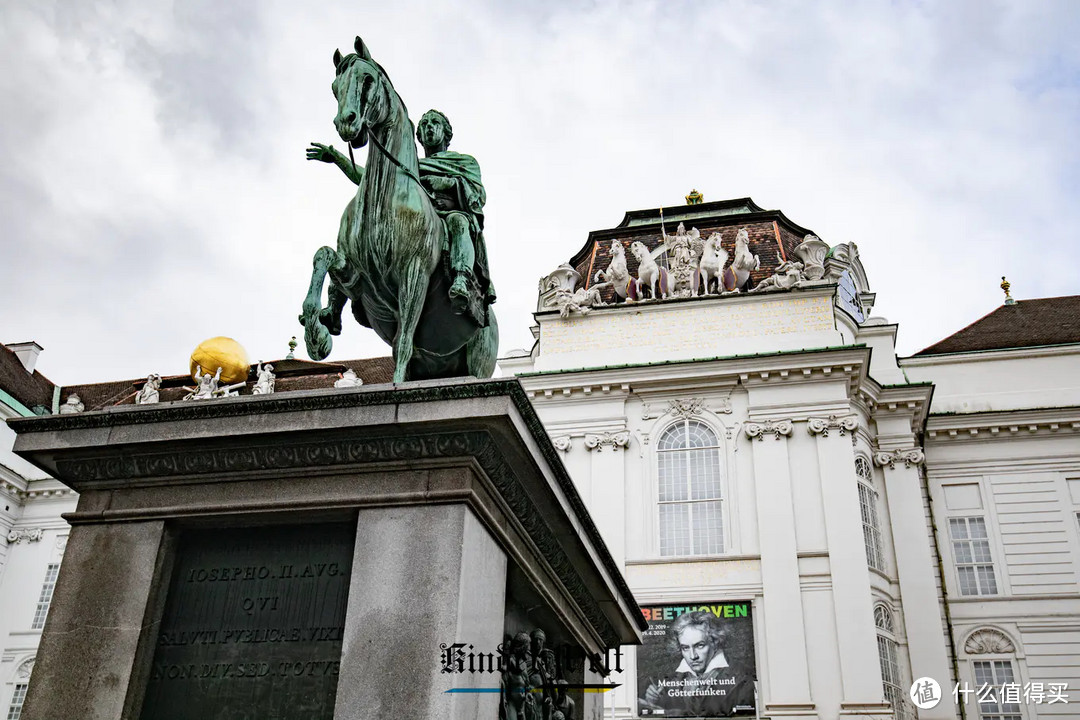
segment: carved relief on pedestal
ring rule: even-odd
[[[584,441],[585,447],[589,450],[603,451],[604,447],[609,447],[612,451],[623,449],[629,446],[630,432],[625,431],[609,432],[597,434],[591,433],[585,435]]]
[[[879,466],[893,468],[898,462],[902,462],[905,467],[922,464],[925,460],[925,456],[923,450],[917,447],[907,449],[899,450],[889,452],[885,451],[880,451],[874,454],[874,461]]]
[[[7,534],[7,539],[10,544],[17,544],[25,542],[35,542],[40,541],[43,537],[43,528],[27,528],[25,529],[13,529]]]
[[[837,430],[842,437],[847,433],[854,433],[858,426],[858,417],[854,415],[841,416],[831,415],[827,418],[809,418],[807,422],[807,430],[812,435],[828,436],[830,430]]]
[[[785,419],[780,420],[769,420],[762,422],[748,422],[743,427],[745,433],[748,438],[752,440],[756,439],[759,441],[763,440],[766,435],[773,435],[775,440],[779,440],[782,436],[790,436],[793,431],[793,424],[791,420]]]

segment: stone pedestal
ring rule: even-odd
[[[645,621],[517,380],[414,383],[141,406],[10,422],[19,435],[15,451],[81,493],[78,509],[66,517],[73,527],[22,715],[25,720],[105,720],[189,717],[344,719],[379,717],[497,719],[500,693],[459,691],[500,686],[498,671],[447,672],[443,649],[460,643],[479,658],[496,656],[506,636],[539,627],[546,632],[548,647],[603,656],[606,647],[638,643]],[[595,717],[603,695],[573,692],[582,718]],[[598,676],[579,664],[569,682],[597,682]]]

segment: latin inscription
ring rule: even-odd
[[[177,720],[194,717],[329,720],[333,717],[354,538],[353,525],[302,525],[192,532],[182,538],[151,665],[142,720]]]

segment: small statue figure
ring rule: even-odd
[[[135,405],[158,403],[160,398],[160,389],[162,380],[160,374],[152,373],[148,377],[145,383],[135,395]]]
[[[701,255],[703,242],[700,237],[700,231],[693,227],[688,233],[683,223],[679,223],[675,237],[664,236],[664,241],[671,254],[670,264],[671,294],[675,297],[690,297],[693,293],[696,285],[695,276],[697,268],[697,259]]]
[[[803,263],[796,261],[787,261],[781,263],[773,276],[767,278],[748,292],[752,293],[792,289],[802,278]],[[783,259],[778,256],[778,261]]]
[[[339,388],[358,387],[363,385],[363,380],[357,376],[356,372],[352,369],[348,368],[341,374],[340,379],[334,382],[334,387]]]
[[[641,241],[636,241],[631,244],[631,252],[638,261],[638,276],[636,282],[632,285],[630,296],[635,300],[645,299],[645,288],[649,289],[649,298],[656,299],[667,298],[669,293],[668,271],[657,264],[653,259],[645,245]]]
[[[599,291],[608,287],[612,287],[617,298],[625,300],[627,296],[628,286],[631,280],[627,267],[624,246],[620,240],[616,239],[612,241],[610,250],[611,262],[606,270],[596,271],[593,288]]]
[[[199,400],[223,397],[238,396],[234,389],[241,387],[246,383],[242,382],[220,388],[220,377],[223,370],[220,366],[212,377],[209,373],[203,373],[201,366],[196,368],[195,378],[197,386],[193,388],[184,386],[189,392],[182,400]]]
[[[542,705],[546,708],[550,707],[553,701],[551,688],[555,680],[556,666],[554,652],[550,649],[545,647],[546,641],[546,635],[542,629],[536,627],[530,635],[531,641],[531,665],[529,679],[532,688],[543,688],[542,697]]]
[[[542,714],[531,691],[530,679],[532,662],[530,655],[531,639],[528,633],[518,632],[510,642],[510,650],[504,666],[502,681],[502,700],[500,710],[500,720],[542,720]]]
[[[713,232],[704,243],[701,256],[697,268],[697,285],[705,295],[711,294],[711,288],[715,286],[717,295],[723,291],[722,272],[728,257],[728,252],[721,247],[721,235]]]
[[[553,693],[554,695],[553,712],[550,720],[555,720],[560,713],[565,720],[575,720],[575,710],[576,704],[572,698],[567,694],[567,688],[568,682],[564,679],[560,679],[556,682]]]
[[[749,239],[747,230],[743,228],[737,232],[735,244],[735,253],[730,266],[723,271],[723,280],[724,290],[728,292],[738,292],[748,281],[750,272],[760,268],[760,258],[749,250]]]
[[[264,365],[261,360],[257,366],[257,380],[252,389],[252,395],[263,394],[271,394],[274,392],[275,378],[272,365],[268,363]]]
[[[560,311],[560,317],[567,318],[571,312],[578,312],[584,315],[588,314],[592,307],[606,304],[602,300],[599,289],[595,286],[588,289],[580,288],[573,292],[561,288],[556,291],[555,302]]]
[[[73,392],[74,393],[69,394],[64,404],[60,406],[59,411],[60,414],[71,414],[83,412],[85,407],[78,394]]]

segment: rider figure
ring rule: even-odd
[[[487,196],[481,182],[479,165],[474,157],[447,150],[452,136],[452,128],[446,116],[437,110],[429,110],[420,120],[416,135],[425,151],[425,157],[419,160],[419,180],[430,192],[437,214],[444,220],[448,245],[442,249],[449,254],[449,274],[452,278],[449,296],[452,311],[459,314],[469,313],[481,326],[487,326],[487,307],[495,301],[495,294],[490,279],[486,250],[483,238],[483,208]],[[357,185],[364,172],[341,153],[329,146],[314,144],[308,150],[308,159],[334,163]]]

